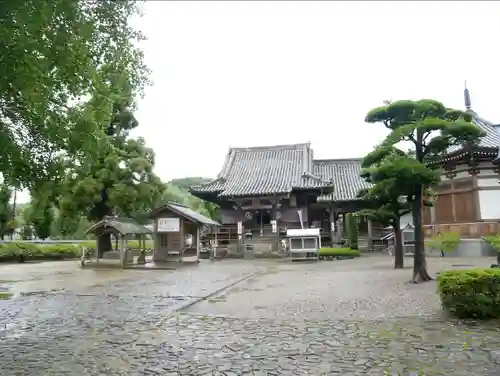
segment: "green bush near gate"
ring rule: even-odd
[[[437,279],[438,285],[438,293],[441,299],[443,308],[452,315],[461,318],[474,318],[479,319],[500,318],[500,269],[469,269],[467,270],[457,270],[447,271],[440,273]]]
[[[348,257],[350,258],[359,257],[361,254],[359,250],[357,250],[349,248],[320,248],[318,254],[319,257]]]

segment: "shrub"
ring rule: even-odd
[[[72,244],[53,244],[41,245],[32,243],[10,242],[8,243],[0,243],[0,262],[18,261],[21,255],[26,260],[55,260],[75,258],[80,257],[81,253],[80,246]]]
[[[323,257],[359,257],[361,253],[357,250],[349,248],[320,248],[318,254],[318,256]]]
[[[438,292],[440,296],[443,308],[453,315],[460,318],[500,318],[500,269],[470,269],[468,270],[455,270],[443,272],[438,276]]]
[[[427,246],[436,250],[442,251],[446,253],[455,250],[458,245],[460,241],[460,233],[456,232],[446,232],[435,236],[425,242]]]
[[[484,239],[486,241],[496,250],[500,252],[500,234],[495,234],[497,235],[489,236],[485,236]]]
[[[349,246],[353,249],[358,249],[358,238],[359,232],[358,227],[359,225],[358,220],[358,216],[354,213],[347,213],[346,216],[347,234],[347,238]]]

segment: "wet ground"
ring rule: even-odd
[[[435,291],[435,282],[418,285],[407,284],[412,270],[393,271],[390,257],[366,257],[361,259],[303,264],[293,264],[271,261],[239,261],[205,262],[172,270],[80,270],[76,262],[65,262],[0,266],[0,285],[10,287],[16,298],[0,301],[0,364],[3,375],[227,375],[418,375],[420,370],[424,375],[500,375],[500,333],[496,324],[460,323],[443,317]],[[429,258],[429,268],[432,273],[453,267],[489,266],[492,260],[445,259]]]

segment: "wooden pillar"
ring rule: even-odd
[[[454,191],[454,188],[452,188],[451,196],[452,208],[452,214],[453,220],[455,223],[457,219],[456,216],[456,199]]]
[[[179,223],[180,231],[180,247],[179,254],[180,258],[179,262],[183,262],[184,249],[185,245],[184,236],[184,222],[182,218],[179,218],[180,225]]]
[[[367,234],[368,238],[367,240],[368,250],[371,251],[373,250],[373,237],[372,224],[372,220],[368,218],[366,218],[367,220]]]
[[[139,237],[139,249],[140,253],[137,260],[137,264],[141,264],[142,265],[146,263],[145,248],[145,234],[140,234]]]
[[[81,246],[81,267],[84,267],[85,263],[86,256],[86,252],[87,248],[83,246]]]
[[[333,244],[335,243],[335,211],[333,205],[330,205],[329,214],[329,222],[331,246],[333,248],[337,245]]]
[[[99,261],[100,249],[100,234],[97,234],[96,245],[96,256],[95,254],[96,263],[100,262]]]
[[[153,260],[155,263],[158,259],[159,247],[159,237],[157,229],[157,224],[158,220],[156,219],[154,219],[153,227],[153,231],[152,235],[153,239]]]
[[[123,269],[125,267],[126,259],[126,250],[125,237],[126,236],[122,235],[120,237],[120,265]]]
[[[278,199],[274,197],[273,202],[273,220],[275,220],[276,228],[275,239],[275,243],[274,248],[275,252],[279,252],[280,246],[280,234],[279,227],[278,208]]]
[[[201,227],[197,226],[196,239],[196,250],[197,262],[200,262],[200,255],[201,245],[200,232],[201,234],[200,228]]]
[[[214,227],[214,243],[215,243],[212,248],[213,250],[213,259],[215,259],[217,254],[218,242],[218,233],[219,229],[218,227]]]

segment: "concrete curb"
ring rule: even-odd
[[[203,297],[195,299],[192,301],[183,305],[178,308],[174,309],[169,316],[179,312],[185,310],[194,305],[207,300],[214,296],[219,294],[227,290],[244,281],[252,278],[257,276],[264,271],[259,271],[251,274],[239,279],[238,280],[220,288],[213,292]]]

